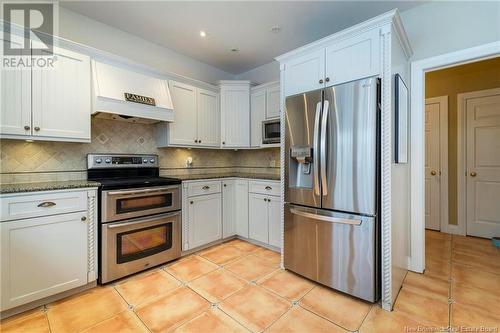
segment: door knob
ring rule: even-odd
[[[477,175],[477,173],[475,172],[470,172],[470,176],[472,177],[476,177]]]
[[[429,173],[434,176],[435,174],[436,176],[437,172],[433,170]]]
[[[323,79],[320,79],[319,82],[319,84],[323,84]]]

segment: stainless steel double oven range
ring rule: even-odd
[[[99,283],[106,283],[117,279],[180,257],[181,253],[181,188],[179,179],[159,177],[158,157],[154,155],[125,155],[103,154],[88,154],[87,159],[87,178],[101,183],[99,195]]]

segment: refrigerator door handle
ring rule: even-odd
[[[314,191],[315,195],[320,196],[319,175],[319,148],[318,150],[319,144],[319,134],[321,114],[321,102],[318,102],[316,106],[315,120],[314,124],[313,143],[313,167],[314,176],[313,180],[314,186]]]
[[[328,188],[326,172],[327,166],[326,167],[327,161],[327,146],[326,142],[328,118],[329,110],[329,101],[324,99],[321,129],[320,150],[321,157],[320,160],[321,168],[320,166],[321,179],[322,195],[324,196],[328,195]]]
[[[349,219],[320,215],[304,211],[299,210],[291,207],[290,211],[292,214],[316,220],[324,221],[325,222],[336,223],[353,225],[357,226],[361,225],[362,221],[358,219]]]

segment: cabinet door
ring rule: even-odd
[[[1,72],[1,81],[0,85],[1,91],[0,108],[0,134],[5,135],[31,135],[31,70],[28,68],[23,69],[19,68],[6,69],[2,67]],[[7,41],[22,47],[21,42],[10,41]],[[1,38],[0,42],[5,42]]]
[[[266,115],[266,119],[279,118],[280,114],[280,88],[279,84],[275,87],[268,88],[266,93],[267,95]]]
[[[267,196],[258,194],[250,193],[249,196],[249,238],[265,243],[268,243],[269,239],[268,232],[268,207]]]
[[[235,235],[236,210],[236,206],[235,201],[236,201],[235,194],[235,180],[228,180],[223,182],[222,194],[223,206],[223,238],[226,238]]]
[[[280,214],[281,210],[280,208],[281,204],[280,201],[280,197],[268,196],[268,204],[269,212],[268,210],[269,221],[268,219],[269,227],[269,245],[281,248],[281,230],[280,226],[281,222]]]
[[[251,131],[251,147],[259,147],[262,143],[262,123],[265,119],[266,115],[266,90],[262,90],[251,94],[251,125],[250,123]]]
[[[197,121],[196,88],[192,86],[174,81],[170,81],[170,91],[172,99],[172,103],[174,108],[174,121],[169,124],[169,144],[176,145],[182,145],[195,146],[197,139]]]
[[[48,138],[60,138],[69,141],[90,141],[91,107],[90,58],[85,55],[56,47],[54,47],[54,55],[58,57],[53,69],[37,70],[32,70],[32,104],[33,126],[33,135]]]
[[[215,241],[222,238],[222,230],[221,193],[206,195],[188,198],[189,202],[188,215],[188,221],[189,245],[190,249]]]
[[[62,292],[83,285],[87,284],[87,232],[87,223],[80,220],[87,213],[81,212],[0,223],[1,231],[1,267],[2,311],[17,306]]]
[[[237,235],[242,237],[249,238],[249,225],[248,204],[248,200],[249,196],[248,191],[248,180],[239,179],[235,181],[235,231]]]
[[[324,87],[323,81],[325,77],[325,51],[323,49],[318,51],[309,53],[300,57],[298,57],[286,63],[285,64],[284,82],[285,96],[288,96],[313,90],[319,89]]]
[[[221,106],[222,128],[222,147],[235,148],[246,147],[250,147],[250,101],[249,88],[229,87],[227,88],[223,88],[221,92]]]
[[[217,94],[211,91],[201,89],[197,89],[197,125],[198,123],[197,132],[198,146],[220,147],[220,112],[218,107]]]
[[[374,29],[363,34],[334,44],[326,49],[326,72],[325,77],[329,79],[327,86],[343,83],[371,76],[379,75],[380,71],[380,29]]]

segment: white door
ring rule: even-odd
[[[83,285],[87,284],[87,241],[87,223],[80,220],[87,212],[81,212],[1,223],[1,267],[2,311],[17,306],[62,292]]]
[[[220,147],[220,112],[218,105],[217,94],[214,92],[202,89],[197,89],[197,132],[198,146],[216,147]]]
[[[281,248],[281,230],[280,226],[281,220],[280,197],[270,196],[268,198],[268,202],[269,236],[269,244],[276,247]]]
[[[249,196],[248,191],[248,181],[243,179],[238,179],[235,183],[235,231],[237,235],[242,237],[249,238],[249,215],[248,200]]]
[[[467,173],[467,235],[490,238],[496,236],[500,236],[500,89],[493,89],[480,94],[478,97],[466,99],[466,122],[467,126],[466,143]]]
[[[249,196],[249,238],[262,242],[267,244],[269,242],[268,227],[268,197],[265,195],[250,193]]]
[[[325,50],[322,49],[315,52],[311,52],[303,56],[295,58],[289,62],[285,63],[284,82],[285,96],[289,96],[313,90],[319,89],[324,87],[325,69]]]
[[[221,193],[206,195],[188,198],[189,202],[188,215],[189,245],[190,249],[215,241],[222,238],[222,230]]]
[[[58,57],[53,69],[32,70],[32,100],[33,132],[34,136],[50,138],[61,138],[67,141],[90,141],[91,109],[90,57],[71,51],[54,47],[54,55]]]
[[[266,97],[267,102],[266,107],[266,119],[277,118],[279,118],[280,114],[280,88],[279,83],[278,85],[274,87],[268,88],[266,92],[267,98]]]
[[[235,195],[235,180],[226,180],[222,182],[222,191],[223,209],[222,213],[223,217],[223,238],[226,238],[235,235],[235,218],[236,214]]]
[[[174,81],[170,81],[169,85],[174,111],[174,122],[169,123],[169,143],[173,145],[186,145],[195,146],[197,143],[197,121],[196,88],[189,85]]]
[[[261,90],[251,94],[251,147],[259,147],[262,143],[262,123],[265,119],[266,115],[266,90]]]
[[[0,88],[1,88],[0,111],[0,134],[5,135],[31,135],[31,72],[30,68],[24,69],[19,68],[15,69],[4,69],[3,66],[0,73],[1,77]],[[12,42],[21,47],[20,43]],[[5,42],[1,38],[0,42]]]
[[[327,47],[326,52],[326,59],[325,80],[326,86],[335,85],[371,76],[379,75],[380,71],[380,29],[374,29],[358,36],[335,43],[331,46]]]
[[[224,88],[221,92],[221,114],[223,126],[222,130],[223,132],[222,147],[234,148],[249,147],[250,145],[250,96],[248,88],[228,87],[230,88]]]
[[[436,230],[440,230],[440,196],[441,192],[440,185],[440,111],[441,103],[435,99],[427,99],[425,109],[425,218],[426,228]]]

